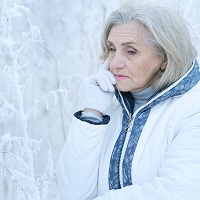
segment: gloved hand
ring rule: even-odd
[[[83,109],[91,109],[97,111],[98,111],[104,115],[108,109],[111,104],[115,89],[114,86],[116,82],[114,75],[109,71],[108,72],[109,68],[108,60],[106,60],[103,65],[103,68],[98,74],[90,76],[90,77],[84,80],[80,87],[80,91],[82,106]]]

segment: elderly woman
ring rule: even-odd
[[[102,57],[105,61],[102,69],[99,73],[88,78],[81,85],[81,97],[83,110],[75,113],[67,139],[60,156],[57,167],[58,185],[62,198],[68,200],[88,200],[92,199],[99,200],[196,200],[200,198],[200,83],[200,70],[196,59],[196,51],[191,41],[188,29],[183,19],[171,8],[150,2],[145,3],[140,0],[139,2],[134,1],[125,3],[122,7],[110,14],[105,24],[102,40]]]

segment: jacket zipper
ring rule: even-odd
[[[129,113],[129,118],[128,123],[126,129],[126,133],[130,131],[130,129],[132,122],[133,118],[133,114],[131,113]]]
[[[125,153],[126,147],[128,143],[131,131],[131,129],[133,122],[133,114],[131,113],[129,113],[129,118],[126,129],[125,128],[126,133],[125,140],[123,145],[122,152],[120,156],[119,172],[120,186],[121,189],[123,186],[123,176],[122,167],[123,161],[122,157],[123,158]]]

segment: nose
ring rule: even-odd
[[[115,69],[113,68],[120,69],[121,69],[125,67],[125,64],[123,60],[123,57],[119,55],[116,53],[113,57],[109,59],[110,67],[110,69]]]

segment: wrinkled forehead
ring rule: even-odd
[[[121,41],[126,42],[134,42],[139,44],[140,43],[145,40],[146,40],[147,32],[147,31],[146,27],[138,22],[132,21],[134,22],[131,22],[123,24],[119,24],[112,26],[112,27],[108,35],[107,41],[110,42],[117,42]]]

